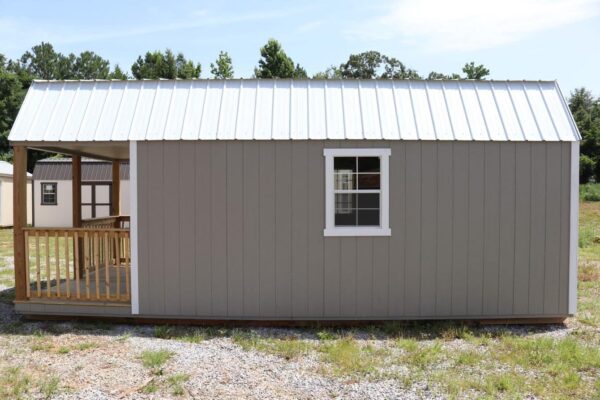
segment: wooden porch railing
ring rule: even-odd
[[[87,228],[107,228],[128,229],[130,222],[130,216],[108,216],[110,217],[91,218],[82,220],[82,227]]]
[[[80,301],[130,302],[130,235],[128,229],[106,228],[24,228],[27,299],[58,299]]]

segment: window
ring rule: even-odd
[[[389,200],[388,193],[390,149],[367,149],[324,149],[326,172],[326,227],[324,231],[324,236],[389,236],[391,232],[389,226]]]
[[[57,205],[57,183],[49,183],[41,182],[41,205]]]

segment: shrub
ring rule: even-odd
[[[593,159],[586,155],[580,155],[580,168],[579,172],[580,178],[580,183],[585,184],[583,183],[588,183],[590,179],[594,174],[595,167],[595,163]]]
[[[591,184],[593,183],[588,183],[580,186],[580,196],[581,200],[586,201],[600,201],[600,183]]]

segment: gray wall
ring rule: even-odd
[[[323,319],[448,318],[562,316],[568,314],[570,143],[550,142],[522,143],[499,142],[267,141],[138,142],[139,256],[140,316],[175,316],[204,318]],[[390,170],[390,215],[391,237],[324,237],[324,147],[391,147]]]

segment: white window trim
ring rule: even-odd
[[[325,223],[324,236],[391,236],[391,230],[389,226],[389,157],[392,151],[388,148],[338,148],[334,149],[324,149],[323,153],[325,158],[325,201],[326,219]],[[335,227],[335,220],[334,173],[334,157],[380,157],[380,194],[381,198],[380,221],[380,227],[362,227],[358,226],[354,227]]]

